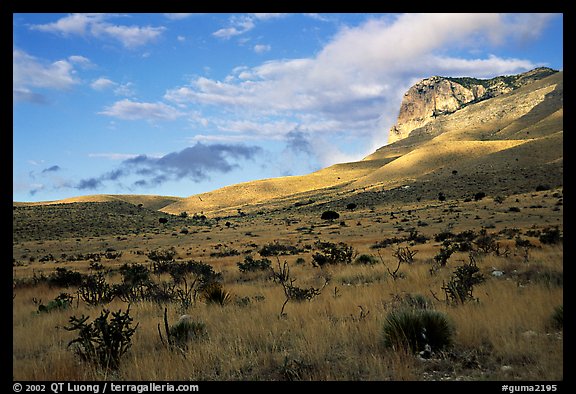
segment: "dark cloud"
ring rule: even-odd
[[[286,143],[287,149],[295,153],[303,153],[309,155],[313,155],[313,149],[311,144],[307,138],[306,134],[298,129],[294,129],[286,134]]]
[[[173,152],[159,158],[140,155],[123,161],[121,167],[95,178],[82,179],[75,187],[79,189],[95,189],[102,186],[104,181],[117,181],[130,175],[137,175],[144,179],[136,180],[132,185],[136,187],[151,186],[156,186],[170,180],[188,179],[198,182],[208,179],[212,173],[227,173],[240,166],[234,161],[252,159],[263,150],[256,146],[252,146],[221,144],[207,145],[200,143],[177,152]]]
[[[59,165],[54,165],[52,166],[47,168],[43,170],[42,169],[42,173],[52,172],[56,172],[61,170],[61,167],[57,166]]]

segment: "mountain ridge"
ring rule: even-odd
[[[455,197],[464,195],[473,182],[475,187],[492,187],[495,193],[505,193],[507,186],[519,191],[533,187],[535,183],[548,182],[554,187],[563,184],[563,71],[540,68],[513,77],[502,77],[518,85],[505,92],[501,89],[490,97],[464,104],[452,112],[437,113],[419,123],[402,137],[388,143],[360,161],[336,164],[306,175],[264,179],[231,185],[212,191],[187,197],[120,195],[95,195],[62,200],[50,203],[119,199],[171,214],[178,214],[182,212],[218,215],[232,214],[239,210],[258,211],[264,206],[293,206],[302,202],[358,197],[358,193],[374,190],[388,191],[407,186],[412,187],[412,194],[401,198],[436,198],[439,189],[450,190]],[[478,184],[465,177],[484,181]],[[476,80],[471,78],[466,80],[475,86]],[[494,78],[495,84],[502,80]]]

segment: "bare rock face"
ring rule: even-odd
[[[392,143],[408,136],[412,130],[422,127],[438,116],[452,113],[470,104],[503,94],[557,72],[558,71],[542,67],[520,74],[512,76],[500,76],[492,79],[460,78],[452,78],[436,76],[422,80],[411,87],[405,94],[402,101],[397,122],[389,131],[388,143]]]

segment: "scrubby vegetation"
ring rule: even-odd
[[[124,380],[270,380],[563,380],[563,253],[562,212],[529,206],[556,207],[557,199],[550,190],[533,195],[509,196],[499,204],[486,197],[464,202],[429,200],[413,207],[368,207],[364,200],[352,209],[347,202],[331,205],[345,210],[347,226],[320,218],[323,209],[310,204],[299,206],[297,216],[289,210],[268,214],[227,217],[214,224],[195,225],[191,215],[172,216],[161,227],[157,217],[146,234],[131,234],[129,227],[121,234],[92,236],[82,235],[51,241],[32,234],[14,244],[13,275],[14,380],[95,380],[105,377]],[[521,212],[509,212],[509,206],[521,206]],[[477,204],[474,211],[466,212],[466,204]],[[190,229],[187,234],[178,232],[184,226]]]

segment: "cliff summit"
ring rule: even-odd
[[[404,95],[401,105],[397,122],[389,131],[388,143],[392,143],[407,137],[413,129],[422,127],[439,116],[452,113],[470,104],[501,95],[558,72],[550,68],[540,67],[524,73],[510,76],[500,76],[490,79],[480,79],[467,77],[457,78],[435,76],[424,79],[412,86]]]

